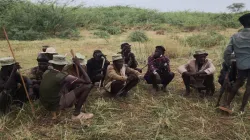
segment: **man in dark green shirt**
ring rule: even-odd
[[[76,77],[71,75],[68,75],[60,71],[63,69],[63,68],[67,63],[64,56],[60,55],[54,55],[53,60],[49,61],[53,68],[51,68],[44,73],[42,81],[40,87],[40,100],[43,106],[48,110],[52,112],[53,118],[54,119],[56,119],[56,111],[66,108],[71,107],[75,104],[75,110],[73,114],[72,119],[85,119],[92,118],[94,114],[88,113],[82,113],[81,110],[82,106],[86,100],[91,89],[91,82],[89,78],[84,70],[80,64],[78,59],[73,59],[74,63],[78,66],[79,70],[79,72],[83,74],[84,75],[82,79]]]
[[[236,63],[238,70],[238,72],[237,79],[232,89],[231,93],[230,93],[226,102],[224,105],[219,107],[220,109],[229,113],[232,113],[230,106],[231,103],[237,93],[238,89],[243,86],[245,81],[247,80],[246,89],[245,93],[243,97],[242,104],[240,110],[242,112],[244,112],[244,109],[248,102],[250,94],[250,13],[244,15],[239,18],[240,23],[244,26],[244,29],[237,33],[232,36],[230,41],[224,53],[224,59],[226,63],[229,67],[231,55],[234,51],[236,59]]]

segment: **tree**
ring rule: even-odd
[[[234,3],[232,4],[228,6],[227,5],[227,9],[234,13],[240,12],[245,8],[245,4],[243,3]]]

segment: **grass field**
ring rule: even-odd
[[[185,140],[190,139],[195,139],[199,140],[204,139],[208,140],[216,139],[221,140],[234,139],[245,140],[250,139],[250,114],[248,105],[244,115],[238,115],[238,110],[241,96],[233,103],[235,112],[232,116],[225,115],[218,111],[215,107],[219,86],[216,81],[217,91],[214,97],[200,99],[198,93],[193,91],[191,97],[185,98],[179,95],[184,91],[184,86],[180,74],[177,73],[177,67],[182,64],[186,63],[188,59],[192,58],[192,54],[195,50],[201,48],[189,46],[185,44],[185,38],[194,35],[200,34],[202,31],[185,32],[177,31],[165,32],[165,35],[156,35],[156,31],[145,31],[150,40],[145,43],[132,43],[132,51],[134,51],[142,67],[147,57],[152,53],[156,45],[164,45],[167,51],[167,55],[171,57],[171,69],[177,74],[174,80],[168,87],[169,93],[159,93],[154,95],[149,92],[151,87],[143,81],[133,90],[127,98],[119,98],[115,99],[106,97],[102,95],[95,89],[92,91],[85,106],[85,111],[94,113],[94,118],[90,120],[76,123],[70,120],[72,109],[63,111],[59,119],[55,121],[50,120],[49,114],[39,105],[38,101],[35,102],[36,114],[35,118],[32,117],[28,104],[23,109],[13,108],[13,112],[0,118],[0,139],[73,139],[102,139],[100,140],[113,139],[117,140],[124,139],[153,139],[157,140],[170,139],[176,140],[181,139]],[[61,54],[67,54],[68,60],[70,60],[70,48],[85,55],[90,59],[94,50],[99,49],[103,51],[110,59],[112,54],[116,54],[120,48],[120,44],[128,41],[127,37],[131,31],[128,31],[120,35],[112,36],[108,40],[97,38],[93,35],[93,31],[81,30],[82,37],[77,40],[50,39],[38,41],[11,41],[15,53],[18,60],[23,68],[22,72],[36,65],[36,57],[42,46],[47,44],[54,47]],[[213,59],[217,69],[216,80],[219,73],[222,53],[230,36],[238,30],[234,29],[227,29],[218,32],[226,38],[224,43],[208,48],[209,58]],[[11,56],[6,41],[0,41],[0,57]]]

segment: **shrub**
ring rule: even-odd
[[[110,34],[108,32],[104,31],[98,31],[94,32],[94,35],[100,38],[102,38],[106,39],[110,38]]]
[[[120,27],[112,26],[101,26],[97,28],[104,31],[105,31],[112,35],[117,35],[122,33],[121,28]]]
[[[186,38],[186,40],[184,42],[188,45],[192,47],[211,47],[217,45],[218,45],[223,41],[225,37],[222,35],[218,33],[214,32],[209,32],[205,34],[203,34],[193,35]]]
[[[135,42],[145,42],[149,40],[146,34],[142,31],[133,31],[135,32],[131,32],[128,38],[129,38],[130,41]]]

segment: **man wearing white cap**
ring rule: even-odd
[[[119,96],[126,96],[129,90],[130,90],[137,85],[139,81],[139,76],[141,79],[140,73],[137,71],[125,66],[124,63],[124,61],[121,55],[114,55],[113,57],[112,55],[113,64],[112,64],[108,66],[107,71],[106,77],[104,83],[106,91],[107,91],[113,95],[114,96],[118,95]]]
[[[88,119],[93,117],[93,114],[89,113],[82,113],[81,110],[82,106],[86,100],[91,89],[91,82],[86,73],[80,65],[80,63],[77,58],[74,60],[75,64],[79,67],[79,72],[83,73],[83,78],[78,78],[72,75],[69,75],[62,72],[61,71],[66,64],[68,64],[68,63],[63,55],[54,55],[52,60],[48,62],[52,64],[53,68],[46,71],[43,76],[43,79],[40,86],[40,100],[43,106],[48,110],[52,112],[53,118],[51,119],[57,119],[56,112],[60,110],[71,107],[75,104],[75,110],[72,116],[73,121],[74,120],[83,119]]]

